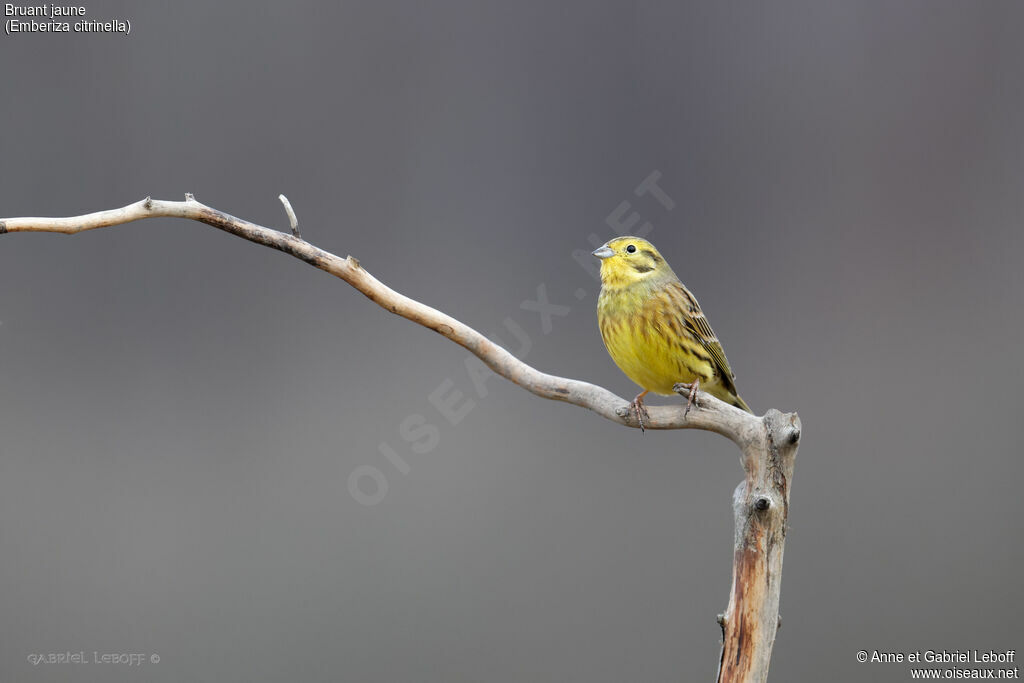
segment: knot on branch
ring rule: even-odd
[[[632,427],[640,427],[640,422],[638,421],[637,416],[630,403],[626,403],[614,409],[615,414],[619,417],[622,418],[625,424]]]
[[[780,446],[793,447],[798,444],[802,435],[800,418],[797,413],[783,413],[771,408],[764,417],[769,436],[773,443]]]

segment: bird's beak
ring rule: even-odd
[[[610,257],[614,255],[614,251],[606,245],[605,245],[592,252],[593,256],[594,256],[600,259],[605,259]]]

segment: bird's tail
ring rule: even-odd
[[[749,413],[753,414],[753,412],[747,404],[738,394],[734,394],[734,400],[732,401],[732,405],[741,409]]]

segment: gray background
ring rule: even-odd
[[[596,382],[628,396],[636,390],[607,357],[596,329],[594,280],[569,254],[613,234],[605,219],[624,200],[654,227],[651,237],[704,305],[754,409],[798,409],[806,430],[795,473],[774,681],[908,681],[908,664],[857,664],[856,650],[1022,649],[1020,406],[1024,151],[1024,10],[1018,2],[589,3],[585,2],[85,3],[92,19],[130,17],[132,35],[1,35],[0,216],[69,215],[194,192],[202,202],[270,226],[286,225],[276,194],[289,195],[309,240],[332,252],[355,255],[381,280],[513,344],[501,321],[511,317],[531,338],[527,361],[544,370]],[[0,237],[0,681],[710,681],[731,574],[731,491],[742,476],[733,445],[713,434],[636,432],[491,378],[481,399],[465,371],[465,350],[381,310],[342,283],[295,260],[192,222],[156,220],[69,237],[21,234]],[[27,663],[30,654],[64,651],[158,653],[160,663],[141,667]],[[379,468],[389,487],[379,505],[360,505],[349,492],[349,476],[359,465]],[[459,425],[449,424],[427,397],[446,380],[476,403]],[[537,315],[520,307],[543,283],[552,301],[571,307],[545,335]],[[437,429],[437,448],[418,454],[403,440],[399,425],[416,413]],[[675,209],[633,191],[655,169]],[[410,467],[403,475],[377,448],[386,442]]]

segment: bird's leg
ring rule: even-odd
[[[690,409],[696,402],[696,395],[699,388],[699,379],[695,379],[691,384],[686,407],[684,411],[684,417],[686,417]]]
[[[649,390],[645,390],[637,395],[632,402],[632,406],[636,413],[637,419],[642,432],[646,431],[643,418],[645,415],[649,420],[649,415],[643,403],[643,397],[647,394]]]

